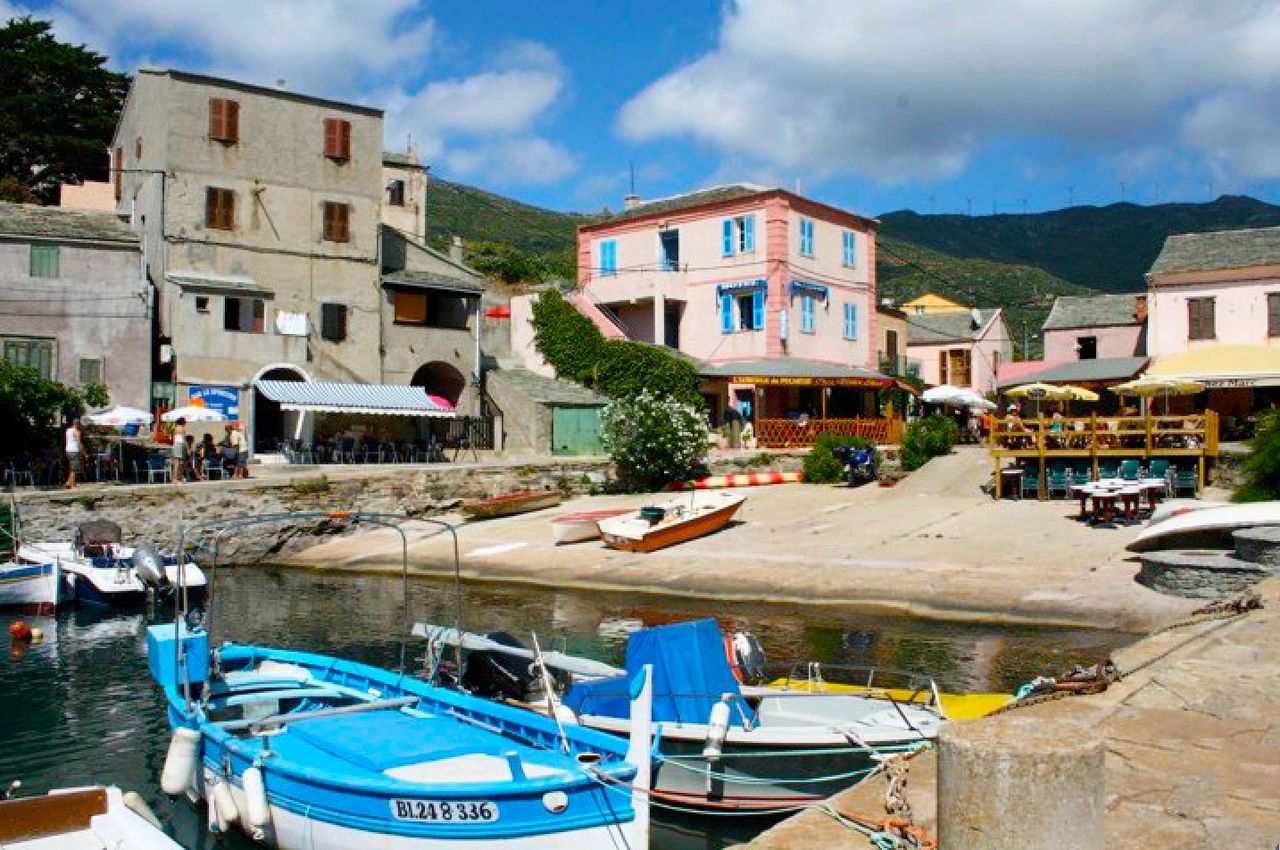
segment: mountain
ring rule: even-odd
[[[1280,207],[1246,196],[1223,196],[1210,203],[1143,206],[1123,202],[1104,207],[1080,206],[1045,213],[980,216],[950,215],[923,215],[907,210],[881,215],[880,236],[898,240],[964,260],[983,260],[1039,267],[1062,280],[1108,292],[1136,291],[1145,288],[1144,277],[1169,234],[1280,225]]]
[[[426,196],[427,240],[435,247],[442,248],[448,245],[452,235],[458,235],[468,242],[485,242],[504,243],[534,254],[543,254],[575,249],[576,227],[594,217],[579,214],[558,212],[530,205],[463,184],[429,178]]]

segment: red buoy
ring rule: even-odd
[[[24,621],[20,620],[14,620],[9,626],[9,632],[13,641],[27,641],[31,639],[32,633],[30,629]]]

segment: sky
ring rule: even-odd
[[[1085,203],[1203,201],[1231,192],[1280,203],[1280,0],[683,0],[451,0],[0,0],[0,19],[25,13],[54,20],[56,35],[109,55],[112,68],[173,67],[269,85],[282,78],[291,90],[382,107],[388,149],[403,151],[412,139],[437,177],[465,182],[541,206],[576,211],[618,210],[633,178],[637,194],[648,199],[740,180],[782,187],[867,215],[907,208],[924,213],[1032,212]]]

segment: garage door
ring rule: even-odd
[[[557,455],[594,455],[603,453],[600,438],[600,408],[595,406],[587,407],[574,407],[558,406],[553,409],[553,432],[552,437],[553,453]]]

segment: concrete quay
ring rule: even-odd
[[[1271,577],[1257,587],[1265,608],[1231,619],[1204,622],[1158,632],[1114,654],[1120,671],[1132,671],[1102,694],[1066,698],[1018,709],[1004,716],[1079,724],[1105,740],[1105,811],[1102,823],[1108,850],[1224,850],[1269,850],[1280,842],[1280,717],[1274,708],[1280,703],[1280,577]],[[753,850],[823,850],[870,847],[866,840],[821,811],[808,811],[782,822],[746,845]],[[911,760],[906,795],[917,824],[933,835],[937,829],[937,757],[933,751]],[[835,810],[884,817],[885,779],[879,776],[830,800]],[[1035,848],[1063,846],[1053,835]],[[996,724],[1001,718],[967,720],[968,724]]]
[[[717,534],[647,555],[610,551],[597,541],[558,547],[553,544],[549,520],[562,511],[644,504],[670,495],[582,497],[558,509],[459,526],[463,579],[585,589],[872,608],[943,619],[1094,627],[1144,632],[1185,616],[1198,603],[1153,592],[1132,581],[1139,565],[1124,548],[1138,527],[1093,528],[1074,520],[1075,502],[994,501],[979,488],[990,476],[990,459],[981,449],[967,448],[933,461],[892,488],[791,484],[751,488],[737,522]],[[289,557],[289,564],[323,570],[393,572],[400,570],[400,543],[392,532],[375,531],[322,543]],[[427,527],[408,524],[410,569],[419,575],[453,575],[453,547]]]

